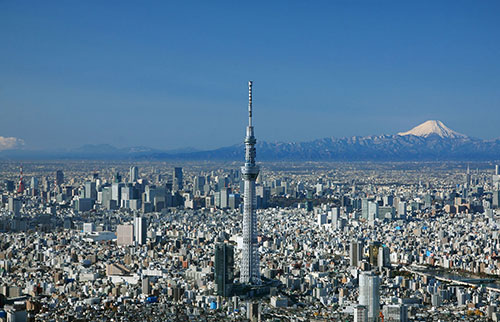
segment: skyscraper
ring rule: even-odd
[[[92,181],[86,181],[84,185],[84,197],[89,199],[96,200],[97,198],[97,196],[96,183]]]
[[[467,187],[470,187],[471,179],[470,169],[469,164],[467,167],[465,179],[465,183]]]
[[[358,266],[361,261],[362,261],[363,257],[363,242],[358,240],[352,240],[350,244],[350,265],[353,266]]]
[[[130,169],[130,174],[129,179],[131,183],[133,183],[137,181],[139,177],[138,174],[138,167],[136,166],[131,166]]]
[[[369,201],[368,204],[368,217],[367,219],[369,223],[373,223],[378,217],[379,213],[379,210],[378,203],[373,201]]]
[[[367,198],[363,198],[361,201],[362,218],[368,220],[368,215],[369,209],[368,211],[369,204],[369,200]]]
[[[64,174],[62,170],[57,170],[56,173],[56,177],[55,182],[56,186],[62,185],[64,182]]]
[[[259,167],[255,164],[256,150],[255,148],[256,140],[254,136],[254,131],[252,123],[252,81],[249,81],[249,102],[248,107],[249,119],[249,123],[246,130],[245,147],[246,145],[245,164],[241,169],[244,182],[243,242],[242,257],[240,273],[240,279],[241,283],[258,285],[261,283],[257,237],[257,218],[255,210],[256,208],[256,196],[255,185],[256,179],[259,173]]]
[[[5,183],[5,188],[7,192],[13,192],[15,188],[15,186],[14,181],[10,180],[6,180],[4,181]]]
[[[114,178],[113,182],[116,183],[120,183],[122,181],[122,177],[119,173],[118,171],[117,171],[114,177]]]
[[[140,216],[136,216],[135,218],[134,216],[134,238],[136,245],[143,245],[146,243],[147,233],[147,223],[146,218]]]
[[[183,174],[182,167],[175,167],[173,173],[173,186],[174,190],[182,190],[183,188]]]
[[[374,241],[370,243],[368,247],[369,255],[369,263],[373,266],[377,266],[378,264],[379,251],[382,246],[382,243],[377,241]]]
[[[388,247],[381,246],[379,247],[378,256],[378,261],[377,265],[379,268],[384,267],[390,267],[391,263],[390,262],[390,251]]]
[[[30,183],[30,188],[33,189],[38,189],[38,178],[36,177],[32,177]]]
[[[368,321],[368,317],[367,313],[368,313],[366,306],[360,305],[358,305],[354,307],[354,322],[364,322]]]
[[[20,211],[22,207],[22,202],[20,199],[12,197],[10,197],[8,201],[8,210],[15,216],[16,216],[20,215]]]
[[[358,302],[359,304],[368,308],[368,321],[371,322],[377,321],[380,313],[380,303],[379,290],[380,282],[379,277],[372,272],[361,272],[359,276],[359,295]]]
[[[223,243],[217,243],[215,251],[215,279],[217,295],[227,297],[233,296],[234,265],[234,250],[233,246]]]
[[[493,176],[493,187],[495,190],[499,190],[500,188],[500,172],[499,165],[496,165],[495,168],[495,174]]]

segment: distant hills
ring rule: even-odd
[[[257,160],[262,161],[422,161],[447,160],[493,160],[500,159],[500,139],[484,140],[470,137],[452,130],[445,126],[441,121],[429,120],[419,125],[407,132],[402,132],[395,135],[360,136],[337,138],[333,137],[298,143],[294,142],[284,143],[280,142],[272,143],[258,140],[257,147]],[[61,151],[44,151],[8,150],[0,151],[0,158],[33,159],[116,159],[157,160],[244,160],[244,144],[235,145],[207,151],[200,151],[190,148],[178,150],[164,151],[144,147],[117,148],[110,145],[86,145],[76,149]]]

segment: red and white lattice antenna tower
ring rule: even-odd
[[[21,163],[20,170],[20,177],[17,193],[23,194],[22,193],[24,192],[25,186],[24,188],[23,175],[23,167]]]

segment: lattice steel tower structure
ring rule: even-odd
[[[255,183],[259,172],[259,168],[255,163],[256,150],[255,148],[256,140],[254,136],[254,131],[252,123],[252,81],[248,81],[249,91],[249,102],[248,106],[249,122],[246,130],[245,147],[245,164],[241,169],[244,182],[244,202],[243,225],[243,242],[242,257],[240,273],[240,282],[244,284],[261,285],[261,280],[259,262],[260,261],[258,249],[257,234],[256,198]]]

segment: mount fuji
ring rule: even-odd
[[[442,138],[449,138],[453,139],[460,138],[466,138],[467,136],[463,134],[454,131],[445,126],[441,121],[437,120],[429,120],[421,124],[406,132],[401,132],[397,134],[401,136],[412,135],[422,137],[428,137],[432,135],[436,135]]]

